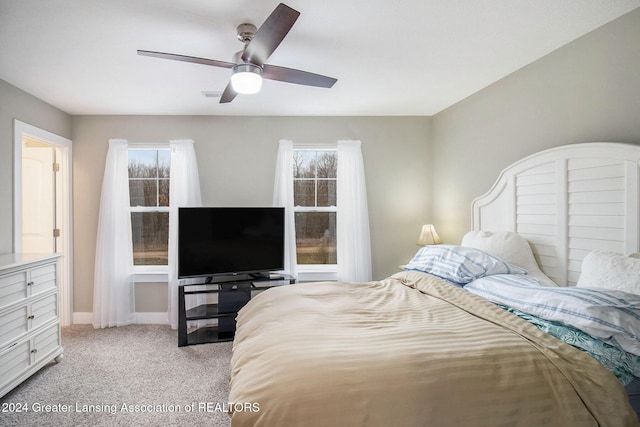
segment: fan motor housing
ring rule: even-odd
[[[252,24],[248,23],[244,23],[237,26],[237,39],[246,44],[251,41],[257,30],[256,26]]]

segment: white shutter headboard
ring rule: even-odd
[[[515,231],[529,241],[540,268],[560,286],[575,285],[579,276],[582,259],[590,250],[606,250],[627,254],[639,251],[639,235],[640,145],[617,143],[582,143],[553,148],[529,156],[504,169],[491,189],[472,203],[472,230]]]

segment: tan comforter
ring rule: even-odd
[[[540,331],[530,324],[482,299],[431,276],[415,272],[402,272],[380,282],[352,284],[330,282],[279,287],[262,293],[240,311],[233,349],[230,400],[233,426],[488,426],[639,426],[638,419],[630,407],[623,388],[615,377],[590,356]]]

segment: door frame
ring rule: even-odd
[[[13,220],[14,228],[13,251],[18,254],[22,249],[22,141],[25,136],[38,140],[54,147],[56,151],[56,161],[60,166],[60,174],[56,184],[56,209],[60,216],[57,220],[57,227],[61,232],[57,245],[57,252],[61,254],[60,263],[60,309],[62,326],[72,325],[73,295],[73,268],[72,187],[72,141],[68,139],[18,120],[14,118],[14,216]]]

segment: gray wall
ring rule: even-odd
[[[332,142],[342,139],[361,139],[366,174],[372,243],[373,275],[376,280],[392,274],[416,252],[415,242],[422,224],[429,221],[428,217],[430,196],[428,192],[429,169],[426,163],[429,158],[428,140],[430,118],[424,117],[241,117],[195,116],[73,116],[75,233],[74,261],[74,312],[92,312],[92,289],[99,202],[108,138],[122,138],[134,142],[167,141],[173,139],[194,139],[198,161],[203,201],[204,205],[234,206],[271,205],[277,148],[279,139],[288,139],[298,142]],[[156,284],[137,287],[136,300],[137,311],[166,311],[165,287]]]
[[[14,209],[13,200],[13,189],[14,185],[13,174],[14,150],[14,118],[66,138],[71,138],[71,116],[27,93],[9,84],[3,80],[0,80],[0,150],[1,154],[0,159],[0,253],[13,252],[13,213]]]
[[[546,148],[573,143],[607,141],[640,143],[640,8],[565,46],[503,79],[433,117],[430,137],[433,179],[432,219],[446,243],[458,244],[463,234],[470,229],[470,205],[473,199],[488,191],[502,169],[518,159]]]

